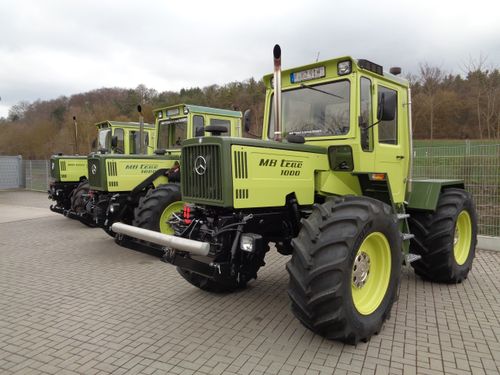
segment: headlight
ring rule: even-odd
[[[52,160],[51,165],[51,169],[54,170],[55,168],[55,164]]]
[[[109,207],[109,211],[112,215],[115,211],[118,211],[119,205],[120,204],[110,204]]]
[[[350,60],[348,61],[343,61],[338,63],[338,75],[345,75],[351,73],[351,62]]]
[[[261,246],[262,238],[262,236],[258,234],[250,233],[244,233],[246,234],[242,234],[240,241],[240,249],[243,251],[253,253]]]

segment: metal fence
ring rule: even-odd
[[[479,227],[479,234],[489,236],[500,237],[500,144],[475,144],[467,143],[462,145],[431,147],[415,147],[414,152],[414,177],[443,178],[454,178],[463,179],[467,190],[473,194],[478,215]]]
[[[22,170],[22,157],[18,155],[19,156],[0,156],[0,189],[6,189],[19,188],[22,184],[23,173]]]
[[[450,146],[417,146],[414,150],[414,177],[445,178],[456,178],[465,180],[466,189],[473,194],[478,214],[479,224],[479,234],[490,236],[500,237],[500,144],[475,144],[468,142],[463,144]],[[49,161],[41,160],[23,161],[25,181],[24,185],[28,190],[47,191],[50,171]]]
[[[47,191],[48,189],[50,174],[50,161],[46,160],[24,160],[23,163],[24,178],[23,185],[26,189],[36,191]]]

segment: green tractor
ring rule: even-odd
[[[90,188],[86,205],[86,211],[93,219],[94,224],[102,228],[114,238],[115,234],[109,227],[116,221],[121,221],[146,228],[173,234],[165,218],[182,208],[180,188],[180,167],[179,163],[182,141],[214,132],[221,135],[240,137],[242,132],[241,125],[242,112],[185,104],[180,104],[155,110],[156,134],[157,143],[154,155],[136,155],[94,154],[89,157],[88,168]]]
[[[398,77],[399,67],[386,73],[381,66],[367,60],[344,57],[281,71],[281,49],[275,46],[275,73],[264,77],[267,88],[264,118],[264,140],[253,140],[214,136],[184,141],[182,149],[182,196],[185,206],[168,220],[176,235],[171,236],[118,223],[113,225],[113,231],[165,246],[165,261],[175,265],[184,280],[201,289],[214,292],[237,290],[256,277],[272,241],[279,253],[292,256],[286,266],[289,275],[288,293],[293,313],[306,327],[325,337],[353,344],[377,334],[388,317],[397,295],[402,264],[410,262],[418,275],[428,280],[449,283],[459,283],[467,277],[475,254],[477,223],[473,199],[460,180],[412,179],[411,99],[408,81]]]
[[[51,180],[48,192],[50,199],[56,202],[49,208],[54,212],[63,214],[68,217],[78,219],[85,223],[89,224],[85,215],[85,194],[89,191],[87,155],[68,155],[58,154],[52,156],[50,161],[51,169]],[[140,124],[134,122],[104,121],[96,124],[98,134],[93,146],[99,153],[122,154],[136,154],[139,150],[139,136]],[[148,144],[155,144],[155,135],[154,126],[150,124],[144,124],[145,140],[148,152],[152,154],[153,148]],[[76,118],[72,119],[76,122]]]

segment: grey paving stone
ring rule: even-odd
[[[459,285],[443,285],[426,282],[415,276],[411,269],[403,269],[398,300],[393,307],[392,313],[379,335],[354,347],[323,339],[303,327],[291,314],[286,293],[288,278],[284,267],[288,259],[272,251],[266,259],[267,264],[247,290],[233,294],[215,295],[203,292],[186,283],[172,267],[147,254],[119,247],[101,229],[92,229],[59,215],[50,213],[45,217],[36,217],[28,221],[0,223],[0,373],[5,374],[131,374],[392,374],[500,374],[500,253],[479,251],[468,279]],[[18,192],[0,192],[0,202],[43,208],[49,206],[45,194]]]

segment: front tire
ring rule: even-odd
[[[72,192],[70,198],[71,206],[71,210],[77,214],[81,214],[86,212],[85,208],[86,202],[84,195],[89,193],[90,187],[88,180],[82,180]]]
[[[299,234],[292,242],[294,251],[287,267],[290,277],[288,293],[291,300],[293,313],[304,325],[316,333],[328,338],[354,344],[361,340],[365,341],[380,331],[383,323],[388,317],[396,296],[400,276],[402,243],[395,216],[388,205],[374,199],[362,197],[347,197],[315,206],[312,214],[302,222],[303,226]]]
[[[441,193],[436,210],[432,213],[426,212],[410,212],[409,224],[411,232],[416,236],[410,243],[410,252],[421,255],[421,259],[411,263],[416,273],[424,279],[437,282],[452,283],[459,283],[466,279],[472,266],[477,242],[477,217],[471,194],[462,189],[450,188]]]
[[[246,283],[240,284],[236,279],[236,278],[228,280],[224,282],[219,282],[208,278],[204,276],[183,268],[177,266],[177,272],[187,281],[192,285],[202,290],[214,293],[227,293],[235,291],[239,289],[243,289],[246,287]]]
[[[176,184],[165,184],[149,190],[144,197],[140,198],[138,207],[135,208],[134,215],[133,225],[139,227],[167,234],[173,234],[174,232],[170,225],[167,223],[172,214],[182,210],[184,204],[181,200],[181,195],[180,186]]]
[[[89,194],[90,186],[88,180],[84,179],[77,186],[72,192],[70,197],[71,207],[71,211],[79,216],[79,221],[85,225],[91,227],[96,227],[87,213],[86,209],[86,205],[88,201],[85,196]]]
[[[253,279],[257,279],[257,274],[260,268],[265,265],[264,258],[270,247],[268,243],[262,254],[254,254],[255,256],[252,261],[247,263],[244,269],[240,269],[239,275],[229,276],[222,280],[214,280],[202,275],[193,272],[189,270],[178,267],[177,268],[178,273],[187,281],[198,288],[209,292],[218,293],[227,293],[245,289],[247,287],[247,283]]]

